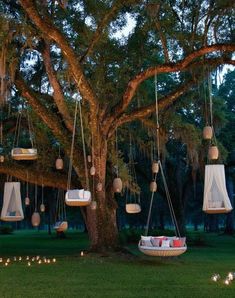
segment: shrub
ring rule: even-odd
[[[14,233],[13,232],[13,228],[10,226],[0,226],[0,234],[4,234],[5,235]]]

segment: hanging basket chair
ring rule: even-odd
[[[130,214],[134,214],[142,212],[141,211],[141,206],[137,203],[127,203],[125,207],[126,208],[126,212]]]
[[[11,155],[12,159],[17,160],[36,160],[38,157],[37,153],[37,149],[33,148],[27,148],[29,149],[21,148],[13,148],[11,151]]]
[[[87,190],[81,189],[76,189],[72,190],[68,190],[65,195],[65,203],[69,206],[88,206],[91,202],[91,192]]]
[[[203,207],[203,211],[209,214],[214,214],[227,213],[231,211],[233,209],[227,192],[225,178],[224,165],[220,164],[215,164],[217,165],[206,165],[205,170],[204,194]]]
[[[68,222],[66,221],[57,221],[55,224],[54,229],[58,232],[65,232],[68,228]]]
[[[4,190],[3,205],[1,213],[1,220],[6,221],[20,221],[24,219],[24,216],[22,206],[21,197],[20,186],[20,182],[6,182],[4,185]]]
[[[40,214],[39,213],[35,211],[32,215],[31,220],[32,226],[34,227],[38,227],[40,224],[41,219],[40,218]]]
[[[206,140],[211,140],[213,136],[213,130],[211,126],[205,126],[203,129],[203,139]]]

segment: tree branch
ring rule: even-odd
[[[53,95],[54,101],[55,102],[67,128],[71,133],[73,130],[73,121],[70,115],[68,108],[64,99],[63,91],[61,86],[56,76],[56,74],[52,66],[50,54],[50,47],[49,43],[45,41],[44,47],[42,51],[42,55],[49,81],[54,91]]]
[[[104,121],[103,126],[107,128],[106,134],[113,122],[116,121],[125,110],[128,106],[135,94],[137,89],[141,82],[155,75],[155,74],[166,73],[181,71],[186,70],[189,65],[196,59],[209,53],[217,51],[230,52],[235,52],[235,45],[231,44],[216,44],[214,45],[206,46],[188,55],[187,57],[180,61],[175,63],[169,63],[160,65],[153,67],[151,67],[144,71],[138,74],[131,80],[129,82],[121,101],[113,108],[113,112],[111,116],[106,115]]]
[[[90,116],[91,122],[93,127],[97,127],[97,121],[98,101],[95,95],[84,74],[81,66],[79,62],[78,58],[73,49],[68,43],[65,36],[56,28],[48,18],[41,18],[35,6],[34,1],[28,0],[20,0],[20,4],[27,14],[32,21],[45,36],[51,40],[55,41],[61,49],[64,56],[68,62],[70,69],[72,75],[78,89],[83,99],[88,100],[90,107],[91,118]]]

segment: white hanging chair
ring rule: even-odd
[[[204,212],[211,214],[227,213],[231,211],[233,209],[229,199],[226,187],[225,176],[224,165],[220,164],[213,164],[211,165],[206,165],[205,170],[204,194],[203,209]]]
[[[68,206],[86,206],[90,204],[91,202],[91,192],[83,189],[76,189],[72,190],[68,190],[65,195],[65,201]]]
[[[37,149],[33,148],[13,148],[11,151],[11,155],[12,159],[17,160],[36,160],[38,158]]]
[[[33,135],[32,130],[32,124],[30,120],[28,110],[27,111],[27,117],[29,133],[30,140],[31,144],[31,148],[22,148],[17,145],[19,145],[19,141],[21,125],[22,114],[20,111],[17,117],[16,127],[15,134],[13,149],[11,151],[11,155],[12,159],[17,160],[36,160],[38,157],[37,149],[35,148],[34,147]]]
[[[1,220],[6,221],[20,221],[24,219],[24,216],[22,206],[21,197],[20,186],[20,182],[6,182],[4,186],[4,190],[3,205],[1,213]]]

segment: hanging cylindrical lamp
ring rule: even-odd
[[[91,163],[92,161],[91,155],[88,155],[87,158],[88,163]]]
[[[31,220],[32,226],[34,227],[38,227],[40,224],[40,214],[39,213],[35,211],[32,215]]]
[[[90,175],[93,176],[95,175],[96,171],[95,167],[93,165],[90,169]]]
[[[212,127],[208,125],[209,126],[205,126],[203,129],[203,139],[206,140],[211,140],[213,135],[213,131]]]
[[[156,192],[157,190],[157,185],[156,181],[152,181],[150,184],[150,191],[152,192]]]
[[[153,161],[152,166],[152,172],[153,174],[157,174],[159,171],[159,165],[157,161]]]
[[[217,160],[219,156],[219,151],[217,146],[215,145],[213,145],[209,147],[208,156],[209,159],[212,160]]]
[[[45,212],[45,206],[43,202],[40,206],[40,210],[42,213]]]
[[[121,178],[118,177],[114,179],[113,182],[113,191],[116,193],[121,193],[122,189],[122,182]]]
[[[100,182],[98,183],[97,184],[96,188],[97,192],[101,192],[103,189],[102,183]]]
[[[97,202],[96,201],[92,201],[90,205],[91,210],[96,210],[97,208]]]
[[[28,206],[30,205],[30,199],[31,198],[27,197],[25,199],[25,205]]]
[[[3,155],[0,155],[0,163],[3,163],[5,159]]]
[[[64,164],[63,160],[60,156],[56,159],[55,166],[57,170],[62,170],[64,166]]]

